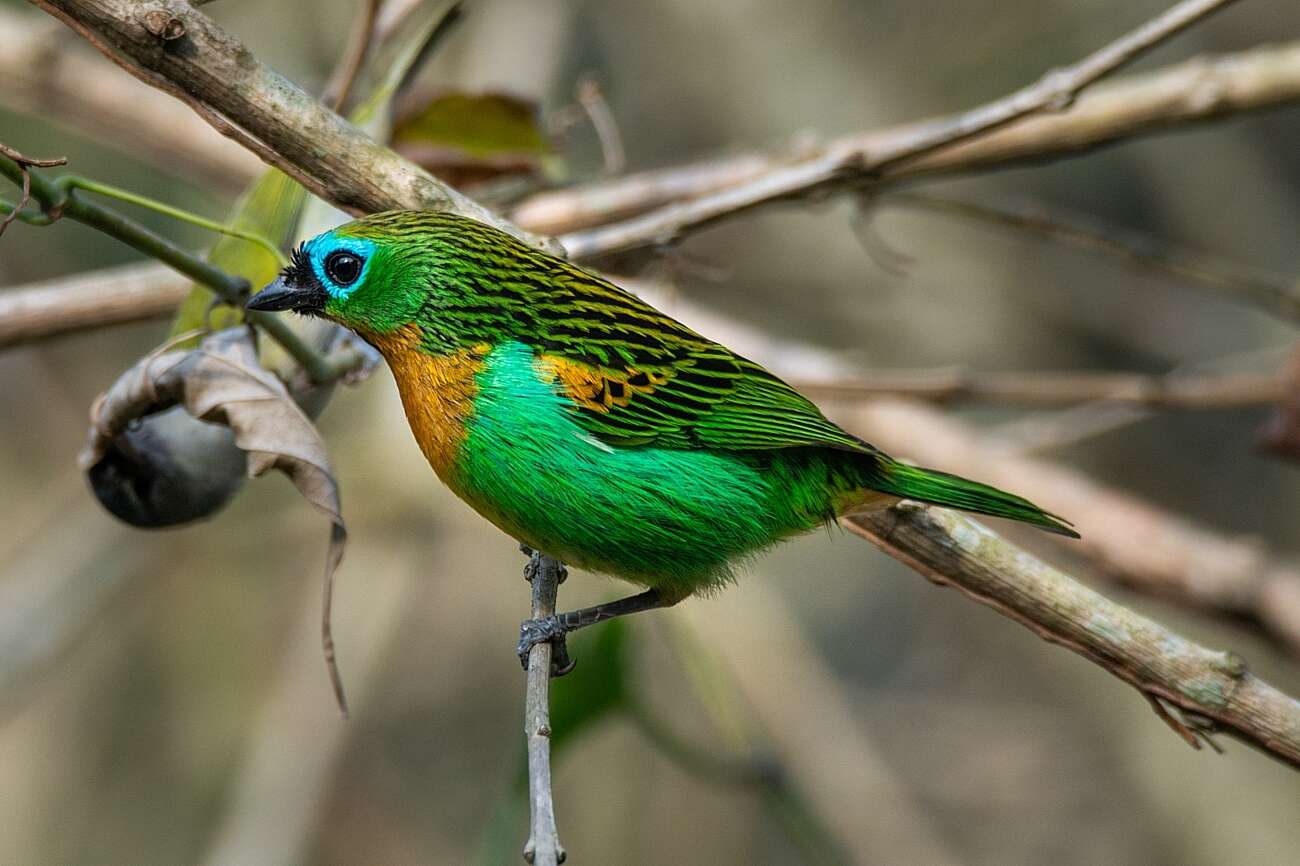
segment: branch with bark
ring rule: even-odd
[[[847,189],[869,183],[877,190],[904,181],[951,174],[977,172],[1022,163],[1058,159],[1151,133],[1300,101],[1300,41],[1237,53],[1203,57],[1144,74],[1134,75],[1089,89],[1067,111],[1028,116],[989,133],[871,175],[874,154],[893,152],[916,133],[910,124],[846,136],[819,147],[792,152],[748,153],[535,195],[512,210],[511,218],[534,231],[559,235],[570,255],[579,259],[664,242],[700,226],[781,197],[801,196],[828,184]]]
[[[844,517],[841,524],[939,585],[956,587],[966,596],[1018,622],[1046,640],[1074,651],[1140,690],[1160,716],[1194,748],[1199,748],[1201,738],[1223,731],[1300,770],[1300,703],[1254,676],[1236,653],[1209,650],[1106,598],[1004,540],[980,524],[955,512],[901,505],[888,511]],[[1169,713],[1162,703],[1178,708],[1181,718]]]

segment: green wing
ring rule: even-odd
[[[578,421],[598,438],[620,445],[651,444],[669,448],[710,447],[741,451],[804,446],[824,446],[875,454],[875,450],[833,424],[809,401],[759,365],[702,336],[618,287],[562,262],[549,276],[547,298],[533,300],[536,331],[531,341],[565,394],[572,400]]]

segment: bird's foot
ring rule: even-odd
[[[568,654],[566,636],[568,631],[554,615],[539,619],[531,619],[521,622],[520,635],[516,650],[522,666],[527,670],[531,651],[536,644],[547,642],[552,643],[551,676],[556,677],[563,676],[573,670],[576,663]]]

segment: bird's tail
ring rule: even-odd
[[[869,484],[872,489],[898,497],[951,508],[1024,522],[1053,533],[1075,538],[1080,537],[1067,521],[1038,507],[1028,500],[984,484],[939,471],[916,467],[886,458],[876,458]]]

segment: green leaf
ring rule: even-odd
[[[271,168],[253,182],[236,204],[229,223],[235,227],[260,234],[282,248],[289,246],[296,237],[299,219],[307,194],[296,182],[277,170]],[[208,261],[229,273],[243,277],[256,289],[270,282],[280,269],[280,263],[265,249],[249,241],[223,235],[208,254]],[[243,318],[241,309],[223,305],[212,308],[215,297],[209,289],[196,283],[179,308],[171,330],[171,336],[199,329],[221,330],[238,324]]]

